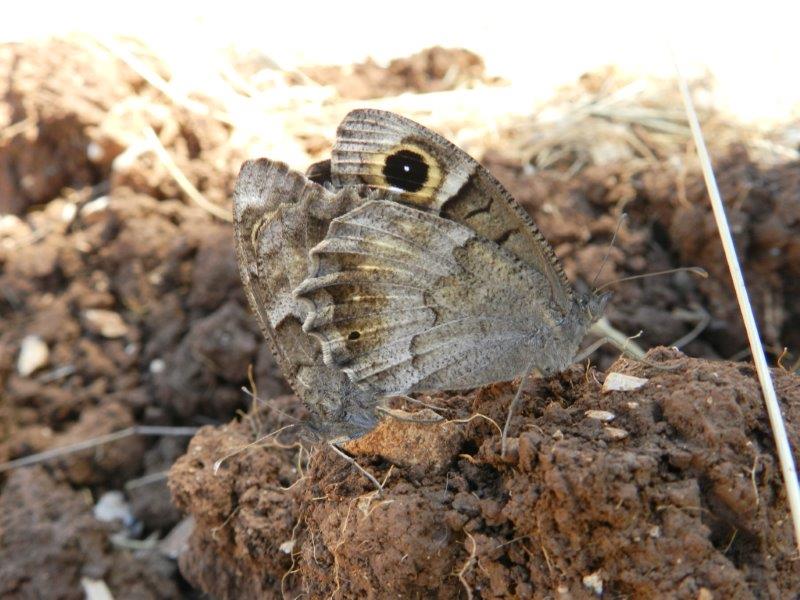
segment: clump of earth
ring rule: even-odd
[[[170,480],[176,503],[193,516],[198,526],[179,565],[190,581],[216,597],[373,597],[502,598],[576,597],[784,598],[800,587],[800,576],[783,487],[757,382],[749,365],[687,358],[677,351],[662,349],[649,352],[647,365],[621,358],[606,373],[577,366],[554,378],[534,380],[525,394],[524,408],[511,423],[506,454],[502,455],[500,429],[516,388],[503,383],[462,395],[426,397],[426,402],[440,405],[446,420],[437,425],[384,421],[375,431],[345,447],[383,485],[380,490],[356,468],[325,445],[307,451],[281,437],[248,447],[257,436],[283,425],[269,414],[201,431],[172,470]],[[774,376],[793,444],[797,444],[798,377],[776,370]],[[636,377],[637,390],[613,384],[620,375]]]

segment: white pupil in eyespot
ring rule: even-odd
[[[410,165],[407,164],[403,166],[404,172],[409,173],[411,169]]]

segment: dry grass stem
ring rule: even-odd
[[[375,486],[379,494],[382,494],[383,490],[383,485],[368,471],[363,467],[352,457],[347,454],[333,443],[329,443],[328,446],[337,454],[353,466]]]
[[[678,82],[708,191],[714,215],[739,306],[741,311],[759,382],[761,385],[781,467],[795,533],[795,543],[800,551],[800,488],[791,447],[787,435],[783,418],[767,362],[753,310],[721,196],[716,180],[708,151],[687,82],[681,74],[676,61],[675,68],[678,75]]]
[[[224,462],[233,457],[255,446],[267,446],[263,443],[270,438],[278,435],[284,431],[294,426],[294,423],[280,428],[261,437],[227,454],[216,461],[213,466],[213,472],[216,474]]]
[[[25,467],[44,462],[107,444],[136,435],[153,436],[194,436],[199,428],[191,427],[177,427],[136,425],[108,434],[91,438],[86,440],[65,446],[51,449],[0,464],[0,473],[18,468]]]
[[[224,221],[229,222],[233,220],[231,211],[225,209],[209,201],[191,182],[178,167],[167,150],[164,147],[154,130],[149,126],[145,128],[145,136],[159,160],[180,187],[189,198],[193,202],[208,213]]]
[[[466,538],[471,542],[471,548],[469,556],[467,560],[459,571],[457,576],[465,590],[469,600],[473,600],[473,592],[467,581],[465,576],[468,571],[476,561],[476,555],[477,545],[474,538],[470,533],[465,531]]]

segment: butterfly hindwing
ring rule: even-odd
[[[294,293],[309,300],[312,305],[303,329],[319,337],[327,363],[341,368],[355,382],[384,395],[439,389],[461,389],[514,378],[524,371],[533,353],[543,353],[539,363],[545,368],[549,367],[547,345],[559,341],[560,313],[536,292],[547,284],[543,275],[521,263],[515,256],[465,226],[430,213],[383,199],[370,202],[333,220],[325,240],[312,250],[309,277]]]

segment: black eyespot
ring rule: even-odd
[[[419,191],[427,181],[429,168],[423,157],[418,153],[408,150],[400,150],[386,158],[382,172],[388,183],[392,186],[411,192]]]
[[[348,336],[348,340],[355,340],[359,339],[361,335],[360,332],[356,331],[352,331]]]

